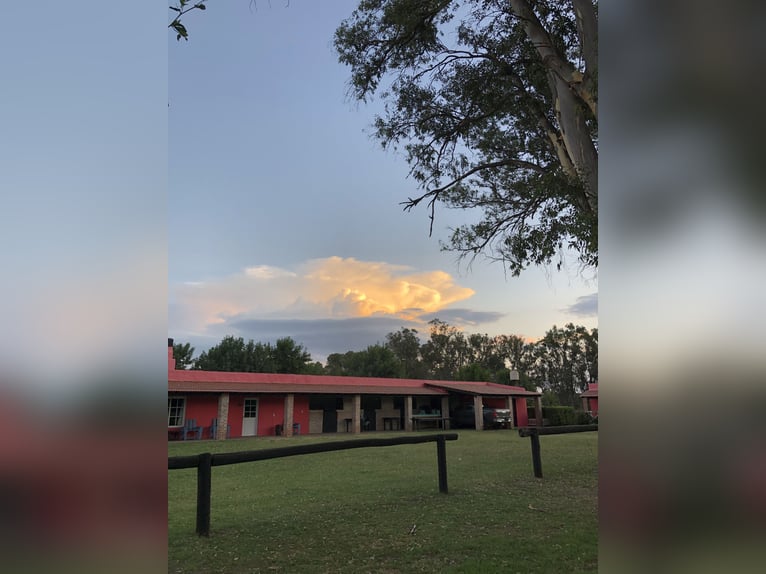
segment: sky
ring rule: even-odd
[[[426,335],[430,319],[438,318],[471,333],[517,334],[533,341],[553,326],[570,322],[596,328],[597,282],[595,272],[582,272],[573,262],[569,269],[532,268],[518,277],[506,276],[502,265],[477,258],[471,266],[439,248],[452,229],[478,216],[474,213],[438,208],[432,236],[425,208],[404,212],[400,203],[420,192],[402,155],[383,149],[372,136],[371,124],[383,107],[379,98],[363,104],[349,98],[349,70],[338,62],[332,46],[333,30],[353,12],[356,1],[210,2],[206,11],[187,14],[188,43],[168,34],[168,242],[169,336],[180,342],[191,342],[199,354],[229,334],[266,343],[288,335],[305,346],[316,360],[324,361],[329,353],[357,350],[385,341],[385,335],[406,326]]]

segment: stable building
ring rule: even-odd
[[[483,429],[483,407],[506,408],[512,412],[512,427],[526,427],[529,423],[527,412],[529,400],[541,421],[541,394],[520,387],[483,382],[472,382],[262,373],[226,372],[176,369],[173,354],[173,339],[168,339],[168,439],[220,439],[253,436],[336,433],[359,433],[367,431],[400,430],[411,431],[426,427],[449,428],[450,412],[466,403],[473,403],[476,415],[475,428]]]

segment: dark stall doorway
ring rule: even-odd
[[[372,431],[376,430],[376,410],[381,408],[381,397],[362,396],[361,403],[362,417],[361,426],[363,431]]]
[[[343,398],[329,395],[317,395],[310,397],[309,406],[310,410],[323,410],[322,429],[322,433],[336,433],[338,425],[337,420],[337,410],[343,409]]]

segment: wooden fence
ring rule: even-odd
[[[543,478],[540,447],[539,435],[565,434],[583,432],[598,431],[598,425],[593,425],[581,425],[550,427],[537,427],[523,428],[519,429],[519,437],[530,437],[530,440],[534,475],[538,478]]]
[[[209,536],[210,523],[212,467],[293,456],[359,448],[380,447],[435,442],[437,447],[437,466],[439,489],[441,493],[447,493],[446,441],[458,440],[456,433],[434,435],[394,437],[390,438],[358,439],[354,440],[291,446],[272,449],[213,454],[207,453],[189,456],[168,457],[168,470],[197,468],[197,500],[196,533],[201,536]]]

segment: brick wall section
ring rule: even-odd
[[[218,424],[215,439],[218,440],[225,440],[227,432],[229,408],[229,393],[220,393],[218,400],[218,407],[217,416]]]

